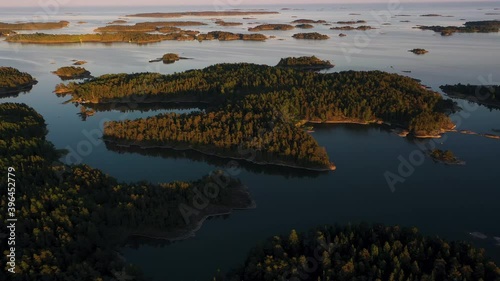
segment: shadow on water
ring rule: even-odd
[[[315,178],[329,172],[321,172],[271,165],[262,165],[256,164],[242,160],[237,160],[208,155],[192,150],[179,150],[164,148],[141,148],[137,146],[127,147],[119,146],[105,141],[106,148],[111,151],[122,154],[131,153],[135,153],[146,156],[159,157],[167,159],[188,159],[197,162],[203,162],[208,164],[226,169],[233,169],[231,170],[242,168],[247,171],[256,174],[276,175],[283,176],[286,178]]]

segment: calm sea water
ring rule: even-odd
[[[382,70],[411,76],[438,91],[439,85],[459,83],[500,83],[499,34],[458,34],[445,38],[433,32],[413,29],[416,24],[445,25],[458,25],[467,20],[500,19],[500,15],[484,15],[497,12],[498,3],[439,4],[403,4],[390,10],[387,4],[349,5],[265,6],[270,10],[280,10],[280,15],[256,16],[251,21],[235,17],[226,20],[246,22],[243,27],[223,28],[235,32],[246,32],[249,23],[288,23],[296,17],[334,21],[363,19],[378,29],[366,33],[349,30],[347,38],[338,37],[339,32],[320,25],[312,30],[331,35],[330,40],[320,42],[295,40],[289,37],[297,31],[263,32],[278,37],[264,42],[165,42],[147,45],[123,44],[106,45],[86,44],[50,46],[14,45],[0,41],[0,65],[16,67],[35,76],[39,82],[31,92],[14,98],[3,98],[0,102],[23,102],[33,107],[45,117],[49,130],[48,139],[58,147],[70,149],[73,156],[62,160],[71,163],[84,163],[100,169],[123,181],[149,180],[155,182],[196,179],[213,170],[226,169],[228,161],[204,157],[194,153],[153,153],[149,155],[108,150],[100,140],[102,123],[106,121],[145,117],[168,111],[186,112],[193,109],[160,109],[148,112],[115,110],[100,112],[84,121],[77,115],[79,108],[64,102],[66,98],[58,98],[52,92],[60,80],[49,72],[71,64],[73,59],[89,61],[85,66],[94,76],[109,73],[150,71],[169,73],[204,67],[221,62],[249,62],[273,65],[285,56],[314,55],[333,61],[337,66],[330,71],[355,70]],[[244,257],[253,245],[269,236],[295,229],[303,231],[320,223],[377,222],[419,227],[425,234],[465,240],[486,248],[489,255],[500,262],[500,249],[492,239],[500,234],[499,173],[500,141],[475,136],[452,134],[436,142],[437,148],[453,150],[455,154],[467,162],[467,166],[444,166],[427,159],[392,192],[383,176],[386,171],[397,173],[401,157],[406,159],[418,148],[417,141],[401,138],[380,126],[333,125],[316,127],[313,136],[325,147],[338,168],[335,172],[319,174],[242,164],[240,170],[228,169],[248,186],[257,204],[257,209],[237,212],[228,217],[212,219],[206,222],[194,238],[171,244],[154,241],[140,241],[139,246],[124,247],[122,252],[128,261],[140,265],[146,274],[156,280],[208,280],[217,269],[225,270],[244,262]],[[69,20],[71,24],[69,28],[50,32],[59,33],[84,33],[131,13],[159,11],[212,10],[219,7],[180,7],[56,8],[50,20]],[[458,101],[465,110],[452,116],[461,123],[459,128],[484,133],[493,133],[500,128],[500,111]],[[44,20],[42,7],[20,9],[2,8],[0,14],[2,21],[30,20],[37,14],[39,20]],[[182,60],[171,65],[151,64],[147,62],[168,52],[175,52],[193,60]],[[219,30],[209,18],[186,18],[180,20],[201,20],[211,24],[198,30]],[[423,56],[417,56],[407,51],[413,48],[425,48],[431,52]],[[486,234],[488,239],[480,240],[468,234],[477,231]],[[430,12],[453,17],[419,17]],[[228,7],[242,9],[263,7]],[[145,20],[134,18],[131,23]],[[292,9],[282,11],[283,6]]]

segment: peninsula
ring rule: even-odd
[[[121,145],[132,145],[148,148],[162,147],[183,150],[188,149],[223,157],[240,159],[259,164],[278,165],[320,171],[326,171],[336,168],[329,160],[325,150],[302,127],[307,123],[355,123],[364,124],[388,122],[403,127],[416,137],[438,137],[440,133],[453,128],[451,121],[440,109],[443,102],[441,95],[426,89],[412,78],[377,71],[365,72],[352,71],[324,74],[281,67],[241,63],[237,64],[219,64],[203,69],[168,75],[153,73],[119,74],[106,75],[79,83],[59,84],[55,91],[60,95],[71,95],[73,102],[85,104],[92,103],[134,102],[138,103],[187,102],[206,102],[212,107],[204,111],[185,114],[170,113],[139,120],[105,123],[104,140]],[[257,155],[249,155],[240,151],[260,150]]]
[[[441,90],[449,96],[455,98],[459,98],[464,99],[484,105],[496,108],[500,108],[500,85],[471,85],[457,84],[455,85],[446,85],[440,86]]]
[[[30,74],[23,72],[11,67],[0,67],[0,96],[12,95],[16,95],[22,92],[30,91],[33,85],[37,84],[37,80],[33,78]]]
[[[105,280],[117,280],[117,272],[127,271],[133,280],[143,280],[137,271],[133,271],[117,252],[131,236],[137,235],[169,240],[185,239],[194,235],[207,217],[228,214],[237,209],[252,209],[255,205],[244,185],[224,172],[216,171],[200,179],[187,182],[179,181],[155,184],[143,181],[136,183],[122,183],[98,170],[85,165],[68,166],[57,161],[64,156],[64,152],[55,149],[53,144],[46,140],[47,129],[44,118],[26,104],[4,103],[0,105],[0,163],[15,163],[15,171],[10,172],[22,173],[23,177],[16,178],[16,193],[24,194],[15,199],[16,208],[31,212],[18,212],[16,218],[23,222],[22,231],[45,239],[18,239],[16,245],[17,252],[16,261],[20,265],[29,264],[30,270],[23,272],[22,280],[38,280],[51,279],[66,280],[68,276],[78,276],[78,280],[95,280],[96,276]],[[33,257],[50,258],[50,267],[42,263],[32,263]],[[9,273],[1,272],[0,279],[5,280],[4,276]],[[8,200],[6,193],[1,196],[2,201]],[[2,213],[1,220],[7,219]],[[7,172],[3,178],[7,182]],[[202,200],[204,208],[199,207]],[[87,249],[99,249],[94,252]]]

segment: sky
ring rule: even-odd
[[[215,5],[219,6],[226,4],[229,8],[233,8],[239,5],[252,5],[275,4],[301,4],[320,3],[387,3],[390,1],[397,1],[395,0],[314,0],[310,1],[304,0],[181,0],[183,1],[175,0],[99,0],[17,0],[13,1],[5,0],[0,0],[0,7],[5,6],[3,7],[38,6],[52,6],[56,5],[67,6],[96,6],[100,5],[109,6],[139,6],[154,5],[158,6],[177,5],[202,5],[206,6]],[[401,3],[410,2],[493,2],[497,0],[442,0],[438,1],[428,0],[400,0]]]

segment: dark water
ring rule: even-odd
[[[0,65],[16,67],[35,76],[39,82],[31,92],[14,98],[3,98],[0,102],[25,102],[45,116],[49,131],[48,139],[59,148],[68,148],[72,153],[63,160],[69,163],[86,163],[124,181],[148,180],[154,182],[196,179],[216,169],[223,169],[244,180],[257,204],[257,209],[236,212],[228,217],[210,219],[193,238],[171,244],[140,240],[140,246],[124,247],[122,252],[128,261],[140,265],[146,274],[156,280],[208,280],[217,269],[226,270],[244,261],[244,257],[253,245],[269,236],[287,232],[291,229],[304,230],[319,224],[358,222],[377,222],[417,227],[426,234],[465,240],[487,249],[487,254],[500,262],[500,247],[494,245],[493,237],[500,236],[498,217],[500,213],[500,177],[499,173],[500,141],[476,136],[448,133],[444,139],[419,141],[399,137],[381,126],[342,125],[316,126],[313,135],[326,149],[339,169],[329,173],[314,173],[240,163],[239,168],[229,167],[230,161],[187,152],[151,151],[145,154],[108,148],[100,141],[102,124],[106,121],[139,118],[169,111],[186,112],[200,109],[196,106],[179,109],[161,107],[151,111],[102,109],[84,122],[77,114],[80,108],[62,103],[67,99],[56,97],[52,92],[59,79],[50,72],[76,59],[89,61],[85,66],[94,76],[108,73],[153,71],[168,73],[203,67],[220,62],[247,62],[275,64],[284,56],[313,55],[332,60],[337,66],[331,71],[375,69],[399,73],[409,69],[409,75],[438,90],[439,85],[459,83],[500,83],[499,34],[458,34],[444,38],[432,32],[412,29],[416,24],[458,25],[466,20],[499,19],[483,14],[495,11],[496,2],[469,4],[403,4],[397,14],[410,14],[412,17],[396,17],[386,20],[392,24],[367,33],[352,32],[342,40],[326,27],[317,27],[317,31],[330,34],[333,39],[323,42],[300,41],[289,38],[294,32],[265,33],[287,40],[270,40],[266,42],[165,42],[142,46],[130,44],[105,45],[85,44],[57,46],[11,45],[0,41]],[[387,11],[387,5],[328,5],[288,6],[307,10],[287,11],[269,18],[257,16],[259,22],[290,22],[295,16],[333,21],[356,19],[366,19],[371,26],[378,23],[372,12]],[[162,11],[166,8],[105,8],[94,14],[91,9],[61,9],[50,18],[54,20],[66,19],[72,22],[69,29],[56,32],[75,33],[86,32],[126,14],[145,11]],[[432,144],[441,149],[450,149],[468,164],[464,166],[449,166],[438,164],[427,158],[391,190],[384,176],[388,171],[397,174],[402,158],[408,161],[410,155],[418,155],[419,146]],[[493,133],[500,128],[500,111],[459,101],[464,110],[453,116],[461,128],[483,133]],[[39,8],[25,9],[1,9],[2,21],[13,21],[32,16]],[[158,57],[167,52],[176,52],[193,59],[180,61],[172,65],[149,64],[148,60]],[[428,49],[430,53],[417,57],[406,50],[418,47]],[[417,16],[425,13],[438,13],[455,17],[424,18]],[[472,237],[469,232],[483,232],[489,238],[482,240]],[[79,20],[88,21],[87,25],[76,25]],[[235,27],[228,30],[244,32],[241,28]],[[347,15],[352,12],[362,14],[358,16]]]

